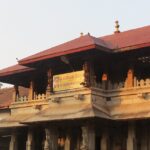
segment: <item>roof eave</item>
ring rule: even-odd
[[[150,42],[146,43],[144,43],[140,44],[127,47],[119,48],[120,49],[116,49],[113,51],[117,53],[120,52],[124,52],[138,49],[148,47],[150,47]]]
[[[24,69],[11,71],[6,72],[2,73],[0,73],[0,78],[3,77],[12,75],[16,74],[21,73],[32,71],[36,70],[32,68],[33,69],[29,68],[28,69]]]
[[[104,52],[111,53],[113,52],[112,49],[102,46],[98,45],[96,45],[96,49],[100,50]]]
[[[40,56],[42,57],[37,57],[30,59],[20,60],[19,63],[21,65],[25,65],[37,62],[38,61],[40,61],[52,58],[61,56],[71,54],[85,51],[96,48],[96,46],[97,45],[93,44],[91,45],[90,45],[82,47],[75,49],[73,49],[61,52],[48,55]]]

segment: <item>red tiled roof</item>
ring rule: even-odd
[[[150,26],[145,26],[147,27],[144,27],[127,31],[114,34],[98,38],[92,36],[88,34],[86,35],[73,40],[57,46],[38,53],[25,58],[19,61],[19,64],[25,65],[31,63],[46,59],[55,57],[68,54],[84,51],[95,48],[100,48],[101,50],[105,48],[105,50],[114,52],[118,50],[119,51],[126,50],[135,49],[143,47],[150,46]]]
[[[19,73],[29,71],[35,70],[33,68],[25,67],[27,66],[23,66],[16,64],[18,65],[14,65],[7,68],[3,68],[5,69],[0,70],[0,77],[10,75]]]
[[[13,96],[13,93],[14,89],[12,88],[3,88],[5,89],[0,89],[0,109],[8,108],[13,101],[13,98],[12,100]],[[28,89],[26,88],[20,87],[19,89],[20,95],[22,95],[27,96],[28,94]]]
[[[96,38],[88,34],[84,36],[82,36],[78,38],[65,43],[49,49],[38,53],[31,56],[25,58],[19,61],[19,64],[25,65],[29,63],[31,63],[42,60],[59,56],[69,54],[87,50],[95,48],[99,48],[102,50],[110,51],[112,52],[128,50],[137,48],[141,48],[143,46],[150,46],[150,26],[146,26],[144,27],[127,31],[114,34],[98,38]],[[16,65],[0,70],[0,77],[19,73],[34,70],[31,68],[19,65]]]
[[[107,43],[102,40],[92,36],[88,34],[84,36],[82,36],[80,37],[65,43],[51,48],[38,53],[25,58],[19,61],[19,64],[25,64],[38,61],[41,60],[51,58],[68,54],[74,53],[91,49],[96,48],[96,46],[98,46],[104,48],[105,48],[106,51],[108,51],[110,46],[109,43]]]
[[[111,44],[112,46],[111,48],[115,50],[116,51],[127,50],[139,48],[141,48],[147,46],[145,45],[150,46],[150,26],[145,26],[145,27],[129,30],[127,31],[114,34],[98,38],[100,39]]]

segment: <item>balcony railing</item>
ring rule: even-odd
[[[46,98],[46,94],[37,94],[39,95],[34,95],[34,98],[33,99],[29,99],[29,97],[27,96],[17,96],[16,98],[16,102],[21,102],[34,101],[39,101],[37,100],[41,101],[39,100],[45,100]]]
[[[98,90],[99,88],[99,93],[102,92],[103,92],[104,95],[103,95],[106,99],[112,97],[112,99],[114,99],[113,97],[118,97],[121,95],[118,95],[118,91],[121,92],[128,91],[130,93],[129,95],[134,93],[136,95],[139,93],[141,88],[143,89],[142,92],[145,91],[145,93],[150,93],[150,89],[149,91],[150,85],[150,79],[145,79],[137,80],[136,76],[134,79],[133,85],[132,87],[128,87],[126,84],[126,82],[111,83],[109,80],[109,82],[105,81],[102,83],[93,83],[92,87],[96,88]],[[79,91],[83,91],[81,89],[88,89],[83,87],[84,88],[80,88],[80,90],[76,89],[68,90],[68,92],[64,91],[59,91],[55,92],[51,95],[47,96],[46,94],[37,94],[39,95],[34,94],[33,98],[31,98],[28,96],[17,96],[15,102],[16,103],[29,102],[40,101],[51,100],[55,102],[56,101],[52,99],[57,99],[58,96],[59,98],[63,96],[64,97],[69,94],[74,95],[74,97],[80,93]],[[89,89],[90,91],[90,88]]]
[[[149,78],[145,79],[136,80],[138,79],[135,77],[133,82],[133,86],[132,87],[128,87],[126,84],[126,82],[119,82],[113,83],[110,81],[109,80],[107,84],[105,81],[102,83],[94,83],[93,86],[98,88],[106,90],[106,89],[109,90],[116,90],[126,88],[139,88],[146,87],[150,87],[150,79]]]

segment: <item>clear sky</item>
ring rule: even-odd
[[[0,0],[0,55],[0,69],[17,63],[16,58],[20,59],[27,56],[38,52],[69,40],[79,37],[80,32],[87,33],[89,32],[93,35],[99,37],[108,34],[112,34],[114,30],[114,24],[115,20],[119,20],[120,24],[120,30],[123,31],[134,28],[150,25],[150,0]]]

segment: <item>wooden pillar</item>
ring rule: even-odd
[[[127,144],[127,150],[136,150],[136,144],[135,139],[136,141],[135,132],[135,126],[134,122],[129,122],[128,125],[128,131]]]
[[[33,150],[34,149],[33,146],[33,134],[30,128],[28,131],[28,132],[26,146],[26,150]]]
[[[141,131],[141,137],[142,135],[141,140],[141,149],[144,150],[149,150],[148,146],[149,148],[148,143],[148,128],[147,124],[142,124],[144,125],[140,128],[142,128]]]
[[[108,75],[105,73],[103,73],[102,78],[102,87],[103,89],[107,89],[108,87]]]
[[[109,142],[108,144],[109,140],[108,131],[106,130],[104,130],[102,134],[102,135],[100,143],[101,150],[108,150],[109,144]]]
[[[90,126],[84,126],[81,128],[82,132],[82,143],[80,147],[80,150],[95,150],[95,131],[94,127]]]
[[[89,87],[91,82],[90,79],[91,72],[90,74],[91,70],[90,69],[90,63],[89,62],[85,62],[83,66],[84,74],[84,84],[82,84],[86,87]]]
[[[17,145],[17,136],[15,131],[13,131],[11,137],[9,148],[9,150],[18,150]]]
[[[47,80],[48,78],[47,82],[47,86],[46,95],[49,96],[52,92],[53,94],[53,74],[52,69],[48,69],[47,74]]]
[[[127,75],[127,77],[125,83],[125,87],[130,88],[128,87],[133,87],[134,83],[134,73],[133,69],[129,69]]]
[[[147,140],[145,136],[142,136],[141,145],[141,149],[144,150],[150,150],[148,148],[148,144]]]
[[[45,130],[46,138],[44,144],[44,150],[57,150],[58,142],[58,136],[56,128],[46,128]]]
[[[150,127],[148,126],[147,136],[148,144],[148,150],[150,150]],[[148,123],[148,125],[149,125],[149,124]]]
[[[34,82],[32,81],[30,81],[29,94],[29,100],[33,100],[34,98]]]
[[[13,100],[14,102],[18,100],[17,99],[19,98],[19,89],[18,85],[14,85]]]

